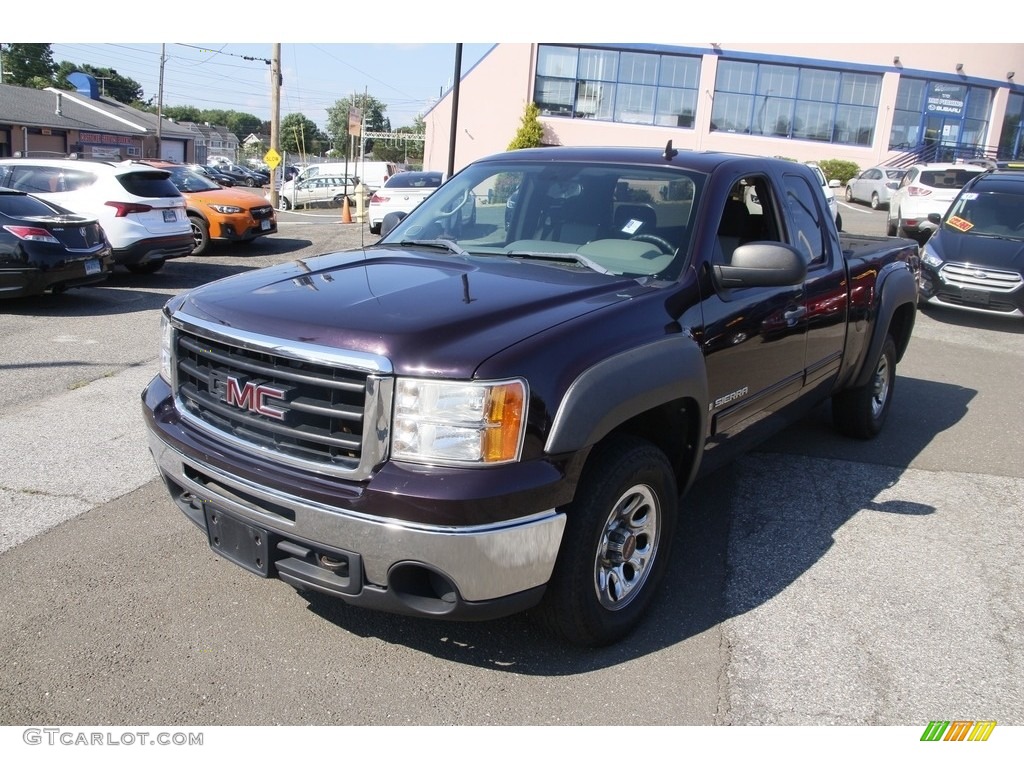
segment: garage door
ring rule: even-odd
[[[161,141],[161,151],[162,159],[173,162],[183,163],[185,159],[185,143],[182,141],[170,140],[166,139]]]

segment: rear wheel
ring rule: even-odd
[[[199,216],[190,216],[189,218],[195,245],[191,254],[197,256],[202,254],[207,250],[210,241],[209,228],[208,224]]]
[[[880,201],[877,193],[872,193],[870,203],[870,207],[874,210],[878,210],[880,206]]]
[[[889,410],[894,390],[896,359],[896,345],[891,335],[887,335],[876,363],[874,373],[865,385],[838,393],[832,399],[833,420],[838,430],[849,436],[861,439],[866,439],[874,437],[881,432]]]
[[[891,237],[893,236],[897,236],[898,230],[898,218],[895,222],[892,218],[887,218],[887,235]]]
[[[279,200],[279,205],[281,210],[287,211],[292,209],[292,203],[287,197],[281,196]]]
[[[638,624],[656,592],[666,570],[677,518],[678,494],[674,474],[665,454],[650,443],[632,437],[620,437],[595,447],[582,476],[574,501],[565,509],[567,520],[559,557],[538,613],[548,627],[575,645],[603,646],[622,638]]]

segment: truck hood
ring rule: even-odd
[[[419,248],[375,247],[309,258],[226,278],[194,289],[170,304],[172,309],[222,327],[228,334],[234,329],[281,339],[382,356],[391,360],[396,373],[458,377],[468,377],[488,357],[517,342],[563,322],[650,290],[632,279],[597,274],[576,266],[511,260],[504,256],[462,257]]]

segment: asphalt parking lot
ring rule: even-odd
[[[343,224],[338,210],[280,213],[279,233],[245,248],[215,248],[208,256],[176,260],[152,277],[118,274],[105,285],[0,306],[0,582],[9,586],[1,611],[0,725],[164,723],[170,725],[897,725],[923,728],[932,720],[995,720],[1001,725],[1024,725],[1024,564],[1024,466],[1019,447],[1024,415],[1019,383],[1024,364],[1024,321],[934,310],[922,311],[907,355],[900,367],[887,431],[873,442],[854,442],[835,435],[824,407],[699,485],[686,497],[687,523],[679,528],[671,573],[649,620],[624,643],[587,652],[554,645],[524,617],[477,624],[447,624],[370,613],[298,594],[281,582],[260,580],[216,557],[166,496],[146,447],[138,394],[157,370],[159,308],[168,298],[194,285],[246,270],[374,240],[359,224]],[[883,235],[885,212],[840,202],[847,231]]]

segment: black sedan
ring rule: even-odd
[[[265,174],[233,164],[220,165],[215,166],[216,170],[231,178],[236,185],[242,185],[250,187],[264,186],[269,184],[269,176]]]
[[[77,215],[65,209],[18,191],[0,187],[0,299],[35,295],[50,291],[57,293],[69,288],[96,283],[107,279],[113,268],[111,247],[101,226],[95,218]]]
[[[197,164],[191,164],[188,167],[197,173],[213,181],[222,186],[230,187],[235,185],[235,180],[231,177],[221,172],[212,166]]]

